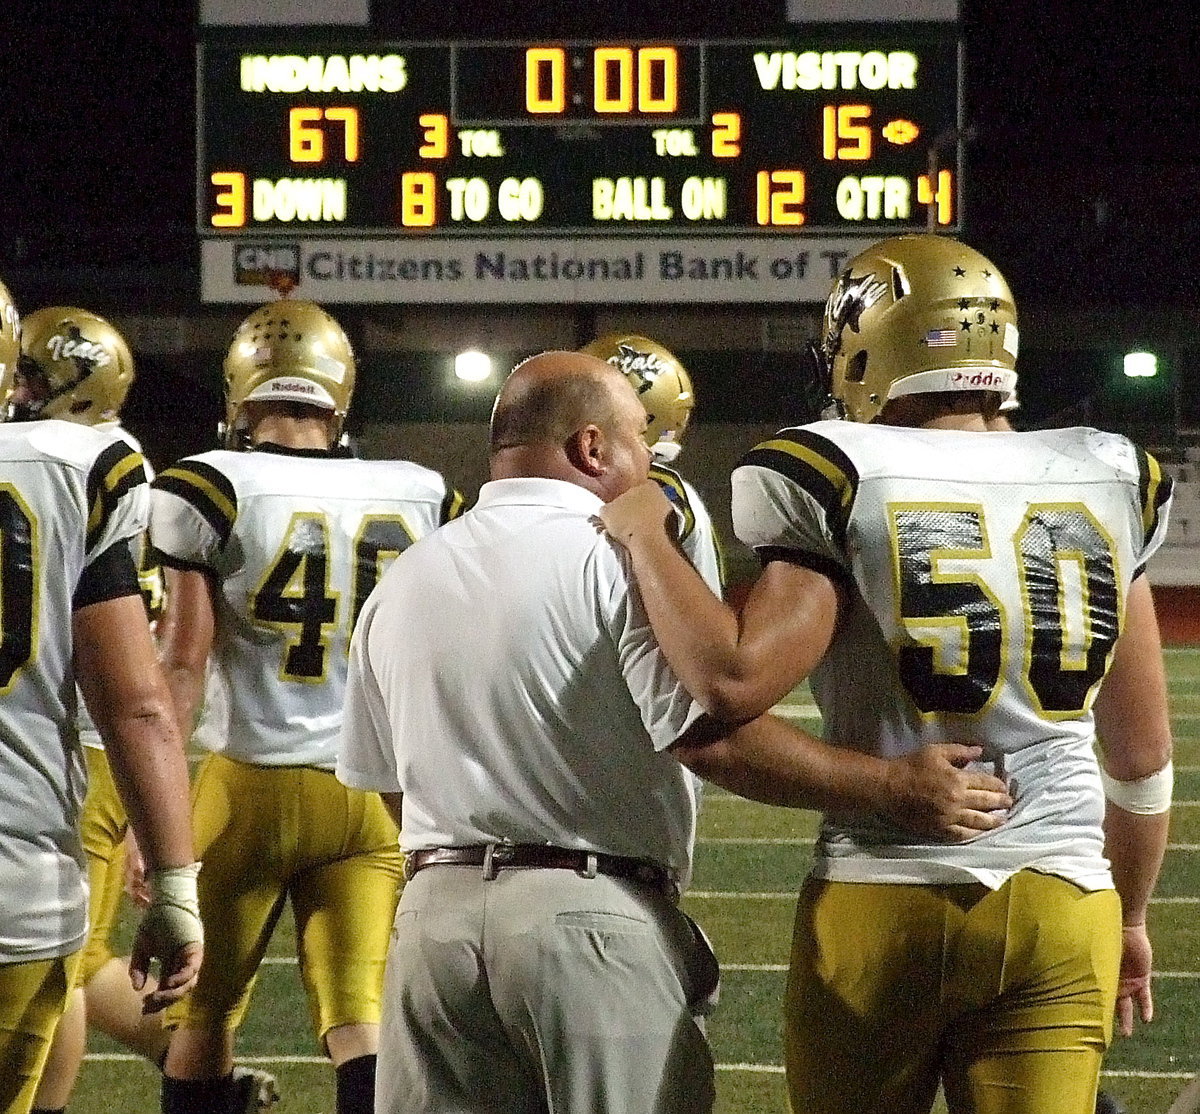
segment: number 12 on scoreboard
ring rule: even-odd
[[[759,226],[801,226],[806,219],[803,207],[805,200],[805,174],[802,170],[781,169],[772,171],[760,170],[756,176],[756,219]]]

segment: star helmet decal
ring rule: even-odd
[[[638,349],[626,343],[618,343],[618,353],[607,361],[617,367],[624,375],[636,378],[637,382],[636,388],[639,395],[651,389],[659,377],[668,370],[665,362],[658,354]]]
[[[840,277],[827,303],[826,316],[829,326],[825,340],[826,353],[831,357],[836,354],[840,347],[842,331],[848,326],[857,334],[860,330],[861,314],[877,303],[889,291],[888,283],[879,279],[873,273],[855,278],[848,269]]]

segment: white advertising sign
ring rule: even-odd
[[[919,21],[950,22],[957,21],[959,14],[959,0],[787,0],[787,19],[794,23],[816,22],[914,22]]]
[[[612,238],[568,239],[273,239],[206,239],[201,246],[201,298],[208,303],[259,303],[270,299],[272,286],[321,303],[478,304],[676,304],[825,302],[831,282],[848,259],[869,244],[870,238],[789,239],[781,238],[644,239]]]
[[[369,22],[369,0],[201,0],[200,11],[201,26],[294,26],[317,25],[367,26]]]

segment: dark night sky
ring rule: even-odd
[[[978,135],[970,147],[966,238],[998,257],[1009,271],[1054,290],[1047,271],[1087,257],[1102,260],[1097,294],[1136,297],[1147,280],[1194,299],[1193,280],[1172,263],[1198,241],[1200,193],[1200,82],[1193,59],[1200,44],[1200,7],[1193,0],[1129,3],[1125,0],[964,0],[962,26],[967,49],[967,115]],[[15,237],[104,226],[147,230],[188,229],[193,219],[194,9],[178,0],[5,0],[0,7],[0,105],[0,269]],[[562,6],[418,0],[402,6],[415,36],[562,30]],[[712,4],[683,0],[657,6],[610,1],[569,6],[575,23],[622,13],[649,32],[684,34],[697,19],[709,22],[706,30],[753,31],[756,15],[784,1],[744,0],[714,14]]]

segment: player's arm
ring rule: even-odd
[[[131,968],[135,988],[142,989],[152,958],[163,963],[159,985],[146,999],[146,1011],[155,1011],[184,995],[194,983],[202,956],[202,934],[196,904],[196,865],[193,860],[186,759],[127,547],[121,544],[94,562],[90,573],[94,584],[97,570],[117,560],[127,565],[128,591],[113,596],[101,591],[77,604],[73,618],[75,673],[87,707],[104,740],[114,779],[151,871],[151,903],[137,934]]]
[[[916,834],[937,839],[962,840],[999,826],[1012,802],[1003,782],[989,774],[963,768],[980,757],[983,748],[956,744],[932,744],[904,757],[886,759],[830,744],[769,714],[736,727],[702,716],[671,748],[675,756],[695,774],[742,796],[775,805],[833,811],[877,814]]]
[[[743,723],[768,710],[809,674],[828,648],[838,615],[839,591],[832,580],[821,572],[783,560],[769,561],[739,613],[715,596],[673,539],[671,506],[658,485],[650,480],[602,507],[600,516],[610,535],[628,549],[638,586],[654,632],[671,667],[695,700],[717,720]]]
[[[159,650],[177,721],[186,733],[190,733],[201,705],[205,687],[207,660],[212,647],[215,629],[214,585],[209,574],[195,569],[183,569],[168,567],[166,571],[166,589],[167,607],[157,626]]]
[[[1124,627],[1115,647],[1113,662],[1094,705],[1108,799],[1105,817],[1106,851],[1122,903],[1123,949],[1118,1008],[1118,1025],[1124,1036],[1132,1033],[1135,1007],[1143,1021],[1151,1020],[1153,1009],[1150,980],[1152,954],[1146,927],[1147,910],[1165,852],[1169,821],[1172,743],[1160,637],[1149,584],[1144,574],[1133,581],[1129,591]]]
[[[883,814],[912,831],[938,838],[960,839],[997,826],[1011,801],[1002,782],[990,775],[960,768],[980,757],[981,747],[938,744],[902,758],[886,759],[833,745],[770,716],[760,716],[738,726],[699,714],[700,702],[689,699],[663,661],[667,657],[632,597],[624,635],[618,639],[627,684],[655,746],[667,750],[694,773],[743,796],[775,805]]]

